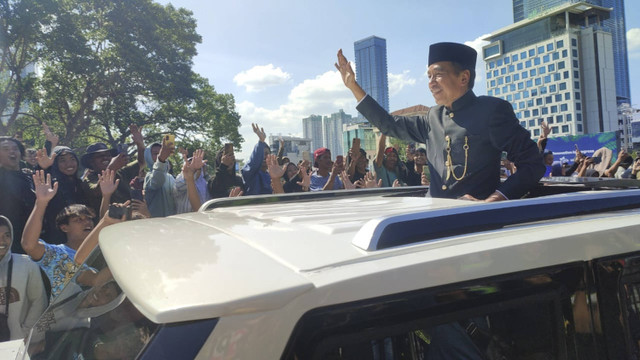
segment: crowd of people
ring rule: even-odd
[[[225,197],[366,188],[429,185],[430,196],[492,201],[519,198],[543,176],[567,176],[635,178],[640,170],[640,158],[634,159],[622,149],[613,163],[610,149],[601,149],[588,158],[577,149],[573,165],[554,162],[552,153],[545,149],[549,130],[545,122],[537,147],[513,116],[513,110],[493,98],[475,96],[472,91],[476,51],[460,44],[443,43],[432,46],[429,62],[429,85],[439,106],[424,117],[392,117],[359,87],[349,64],[340,51],[336,65],[345,83],[359,102],[358,109],[382,131],[375,155],[371,160],[356,138],[345,156],[334,156],[328,148],[314,149],[313,157],[294,162],[284,156],[282,141],[277,154],[272,154],[263,128],[252,124],[257,141],[248,159],[238,173],[233,146],[227,143],[216,155],[212,171],[208,171],[204,151],[177,149],[173,135],[165,135],[161,142],[146,143],[140,128],[130,125],[132,147],[124,145],[114,148],[100,142],[78,151],[59,143],[59,138],[44,124],[43,131],[46,140],[42,149],[26,149],[17,137],[0,137],[0,286],[0,341],[23,338],[50,301],[54,300],[73,278],[78,293],[87,287],[98,287],[113,280],[108,268],[98,271],[82,264],[97,245],[98,234],[104,227],[123,221],[174,215],[198,210],[206,200]],[[407,140],[409,144],[403,149],[387,145],[387,135]],[[182,157],[182,168],[175,177],[170,158],[177,151]],[[456,127],[444,128],[443,122],[457,123]]]

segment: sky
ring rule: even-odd
[[[323,1],[295,0],[248,1],[159,0],[159,3],[190,9],[197,21],[197,31],[202,37],[194,63],[194,71],[207,78],[219,93],[233,93],[242,125],[239,130],[245,140],[237,157],[247,159],[258,139],[250,125],[257,122],[268,135],[283,135],[302,136],[302,119],[311,115],[329,115],[342,109],[348,114],[357,115],[354,97],[344,86],[334,65],[338,49],[342,48],[347,59],[354,62],[353,42],[373,35],[385,38],[387,43],[387,60],[391,111],[419,104],[431,106],[436,104],[427,88],[426,69],[429,44],[446,41],[466,43],[480,52],[483,37],[513,23],[512,0],[450,0],[444,1],[422,0],[379,0]],[[627,0],[625,6],[632,105],[640,108],[640,0]],[[479,55],[474,93],[485,96],[484,64]]]

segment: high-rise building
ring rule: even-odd
[[[342,139],[343,141],[343,125],[351,122],[352,116],[345,113],[341,108],[339,112],[331,114],[330,116],[325,116],[323,120],[323,131],[324,147],[327,147],[331,151],[333,158],[337,155],[344,155],[347,153],[343,148]]]
[[[552,129],[552,135],[574,135],[618,130],[618,126],[612,42],[611,34],[600,27],[582,27],[585,18],[599,22],[608,17],[610,9],[581,2],[565,4],[534,18],[529,18],[501,29],[484,38],[491,43],[483,47],[483,57],[486,63],[487,95],[503,98],[510,102],[522,126],[529,130],[534,138],[540,135],[540,125],[545,119]]]
[[[601,27],[610,32],[612,36],[617,102],[619,104],[626,103],[631,104],[630,94],[629,71],[627,48],[624,4],[624,0],[581,0],[583,2],[612,9],[610,17],[606,19],[599,19],[593,16],[588,16],[579,20],[579,25]],[[513,6],[514,22],[537,17],[544,14],[549,11],[558,6],[571,3],[578,3],[578,0],[513,0]]]
[[[283,157],[287,157],[292,163],[297,164],[299,160],[303,160],[303,154],[305,151],[312,155],[313,151],[310,146],[311,139],[280,135],[270,135],[268,139],[268,143],[273,154],[277,154],[280,147],[280,138],[284,143]]]
[[[373,97],[385,110],[389,111],[388,78],[387,69],[386,40],[377,36],[373,36],[354,42],[356,69],[356,80],[366,93]]]
[[[323,120],[321,115],[310,115],[309,117],[302,119],[303,125],[303,137],[311,140],[310,147],[310,151],[312,152],[321,147],[325,147],[323,137]]]

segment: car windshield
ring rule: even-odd
[[[130,359],[135,358],[152,336],[158,325],[150,321],[135,308],[113,278],[99,248],[89,258],[64,289],[60,295],[53,300],[51,304],[35,325],[27,339],[28,352],[31,359]],[[75,280],[82,275],[83,271],[99,272],[98,279],[93,287],[80,287]]]

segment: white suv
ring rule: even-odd
[[[490,204],[424,197],[425,188],[408,188],[326,192],[314,194],[248,197],[210,201],[197,213],[117,224],[104,229],[100,237],[101,252],[96,250],[86,264],[98,269],[109,266],[115,280],[69,297],[52,305],[34,328],[27,349],[31,359],[475,359],[623,359],[637,357],[640,338],[640,189],[585,191],[602,185],[541,186],[543,193],[574,191],[569,193]]]

